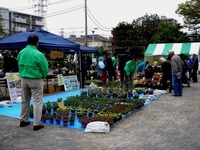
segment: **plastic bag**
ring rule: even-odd
[[[95,121],[94,122],[90,122],[86,127],[85,132],[93,132],[98,133],[96,132],[104,133],[108,133],[110,130],[110,126],[107,122]]]
[[[103,61],[100,61],[98,64],[100,69],[104,69],[105,67],[105,63],[104,65]]]
[[[89,86],[91,90],[92,88],[92,90],[97,88],[99,86],[95,85],[92,81],[90,85]]]
[[[4,101],[1,101],[0,103],[0,107],[8,107],[12,106],[12,105],[11,101],[6,101],[8,100]]]

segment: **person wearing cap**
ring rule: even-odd
[[[179,56],[173,53],[175,52],[171,50],[171,51],[168,52],[168,56],[171,61],[171,65],[172,77],[172,82],[174,94],[173,96],[182,96],[182,73],[183,63],[180,57],[181,56]]]
[[[28,121],[30,109],[30,101],[32,98],[33,102],[34,112],[34,117],[33,130],[36,131],[41,129],[45,126],[41,123],[42,110],[43,106],[43,99],[42,101],[43,95],[43,79],[47,77],[48,71],[48,63],[44,54],[40,52],[37,48],[39,47],[39,40],[38,36],[33,34],[29,36],[27,40],[28,44],[19,54],[17,58],[18,62],[19,69],[19,73],[21,78],[21,89],[22,101],[21,105],[20,122],[20,127],[22,127],[26,126],[30,124],[30,121]]]

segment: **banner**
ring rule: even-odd
[[[12,103],[16,101],[18,97],[21,97],[21,80],[19,74],[20,73],[6,73],[6,78],[9,92],[10,98]]]
[[[50,57],[52,59],[59,58],[57,59],[62,58],[63,58],[64,54],[63,55],[63,51],[53,50],[51,50]]]
[[[64,87],[65,91],[75,90],[79,89],[79,83],[77,77],[77,75],[73,75],[75,76],[66,76],[62,77],[64,78]]]

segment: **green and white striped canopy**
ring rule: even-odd
[[[167,55],[169,50],[173,50],[175,53],[176,54],[184,54],[188,55],[193,54],[199,54],[200,47],[200,43],[198,42],[194,43],[171,43],[155,44],[149,44],[146,50],[144,55],[147,56],[163,55]]]

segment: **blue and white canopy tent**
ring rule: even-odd
[[[191,43],[165,43],[153,44],[149,44],[144,54],[145,56],[145,60],[147,60],[152,64],[154,60],[158,60],[158,58],[162,56],[166,56],[168,55],[168,51],[172,50],[176,53],[174,54],[183,54],[188,55],[195,54],[199,55],[200,51],[200,42],[193,42]]]

